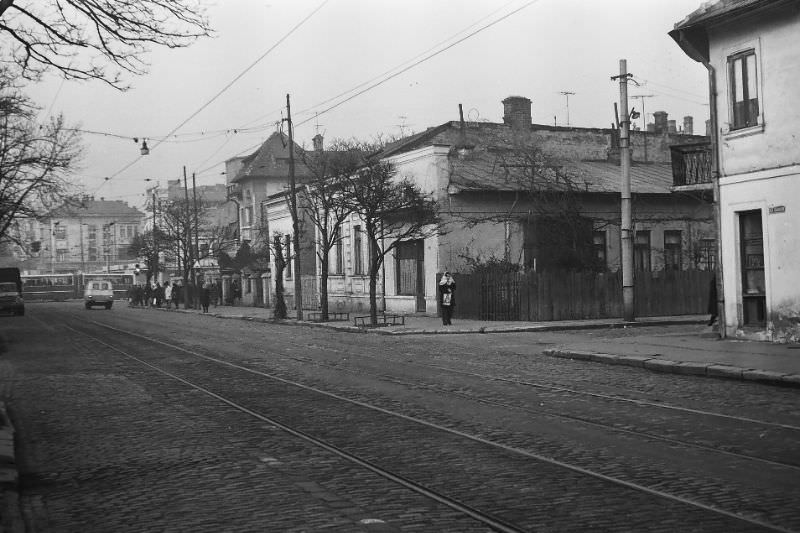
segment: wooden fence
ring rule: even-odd
[[[454,314],[456,318],[502,321],[542,321],[601,318],[619,318],[623,316],[622,288],[621,272],[596,273],[592,272],[530,272],[501,274],[457,274],[457,303]],[[706,313],[712,271],[680,271],[636,272],[634,285],[635,317],[664,316]]]

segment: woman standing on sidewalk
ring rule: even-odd
[[[451,318],[452,320],[453,309],[455,305],[455,294],[456,284],[449,272],[445,272],[442,277],[439,284],[439,302],[442,318],[443,326],[452,325]]]

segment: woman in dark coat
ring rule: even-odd
[[[455,294],[456,284],[449,272],[445,272],[440,281],[439,286],[439,304],[442,316],[443,326],[452,325],[451,318],[452,320],[453,309],[455,305]]]
[[[209,309],[210,301],[210,293],[211,285],[209,282],[205,282],[202,286],[200,293],[200,302],[202,307],[203,313],[208,313]]]

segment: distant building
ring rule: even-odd
[[[34,225],[30,238],[36,242],[38,251],[23,263],[25,271],[29,274],[116,271],[130,269],[137,258],[129,254],[128,249],[133,238],[141,232],[145,214],[123,201],[113,201],[86,196],[79,200],[68,202],[50,212],[48,216]]]
[[[778,0],[719,0],[707,2],[676,25],[670,35],[689,57],[705,65],[710,74],[712,149],[709,162],[713,170],[709,185],[715,189],[718,206],[724,334],[777,341],[800,342],[800,173],[800,108],[796,95],[800,74],[800,2]]]

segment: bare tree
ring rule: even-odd
[[[74,190],[67,179],[69,173],[81,155],[78,134],[72,129],[66,127],[62,116],[52,118],[47,124],[37,124],[36,118],[37,109],[16,87],[7,72],[0,70],[0,242],[12,241],[20,245],[25,245],[16,227],[20,219],[41,217],[54,206],[62,204]]]
[[[287,319],[287,309],[284,294],[283,275],[289,259],[284,257],[284,244],[283,237],[277,232],[273,237],[273,241],[272,252],[274,256],[275,271],[274,275],[276,292],[275,297],[275,301],[273,313],[274,318],[279,319]],[[289,242],[289,237],[287,236],[287,242]]]
[[[186,47],[200,37],[211,35],[211,30],[198,0],[102,0],[39,1],[0,0],[0,58],[3,62],[16,64],[25,78],[36,79],[47,70],[57,70],[67,79],[91,80],[96,79],[122,90],[129,88],[122,82],[122,74],[142,75],[149,67],[142,57],[150,45],[164,46],[170,48]]]
[[[390,162],[370,159],[354,173],[347,177],[346,200],[350,209],[362,219],[369,246],[369,281],[370,321],[373,326],[377,325],[377,277],[386,255],[403,241],[413,239],[421,239],[437,234],[441,230],[437,204],[435,200],[423,194],[417,185],[407,178],[397,179],[395,166]]]
[[[596,261],[591,246],[592,227],[597,228],[620,222],[618,216],[607,218],[588,218],[584,210],[582,194],[587,186],[579,177],[567,172],[559,159],[549,153],[534,139],[528,137],[509,139],[499,135],[488,135],[481,141],[483,145],[455,158],[451,168],[451,181],[468,190],[493,190],[514,196],[507,210],[488,211],[482,214],[471,212],[467,214],[451,213],[456,222],[471,227],[488,222],[499,224],[518,223],[530,229],[535,238],[535,245],[541,250],[546,250],[545,256],[550,266],[569,269],[594,269]],[[488,261],[507,266],[515,262],[511,257],[493,258]],[[475,262],[476,258],[464,257],[469,262]]]
[[[326,322],[329,317],[328,284],[331,251],[342,239],[342,227],[354,208],[344,198],[349,177],[355,173],[364,160],[364,146],[354,141],[334,141],[329,149],[324,151],[300,151],[299,158],[309,170],[311,175],[299,195],[299,206],[305,216],[303,218],[310,221],[315,231],[315,250],[320,263],[320,285],[319,289],[321,320]]]
[[[141,234],[137,234],[129,244],[128,251],[132,256],[143,259],[147,272],[146,277],[147,284],[160,269],[159,252],[164,250],[163,245],[159,245],[159,242],[166,242],[166,237],[157,227],[155,231],[151,230]]]

